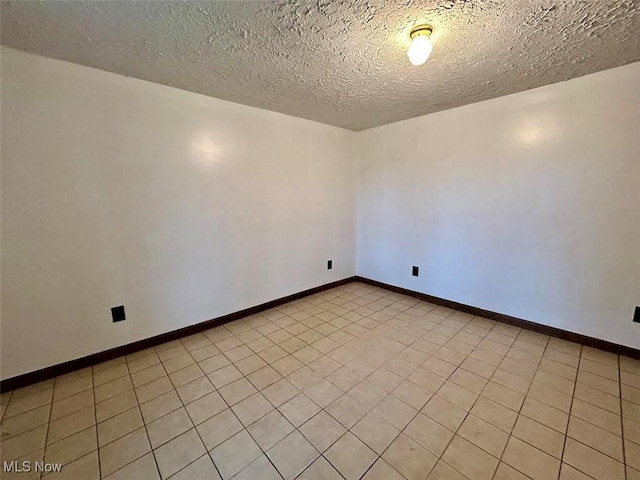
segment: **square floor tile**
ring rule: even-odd
[[[194,425],[197,425],[226,409],[227,405],[218,392],[213,392],[200,398],[191,403],[187,404],[185,407]]]
[[[255,393],[255,394],[243,400],[232,406],[233,411],[245,427],[250,425],[274,409],[271,403],[260,393]]]
[[[520,413],[525,416],[559,432],[564,434],[566,431],[569,417],[568,413],[564,412],[528,396],[525,400]],[[584,403],[574,398],[574,405],[578,402]],[[585,411],[578,406],[576,410]]]
[[[623,480],[625,475],[623,464],[569,437],[567,437],[563,457],[563,461],[578,470],[597,480]]]
[[[403,432],[439,458],[447,447],[455,433],[420,412],[409,424]]]
[[[289,435],[279,442],[268,451],[267,455],[285,480],[291,480],[298,476],[304,470],[319,456],[319,452],[297,431],[293,431]]]
[[[404,477],[399,473],[384,460],[382,458],[378,458],[378,459],[362,478],[362,480],[404,480]]]
[[[333,372],[338,369],[341,365],[337,362],[326,355],[319,358],[310,363],[308,366],[317,373],[322,376],[325,377]]]
[[[256,388],[245,378],[241,378],[219,389],[219,392],[228,405],[232,406],[257,392]]]
[[[171,477],[171,480],[219,480],[221,479],[209,455],[206,454],[187,466]]]
[[[320,409],[316,404],[303,394],[298,394],[298,395],[279,407],[280,412],[297,428],[310,418],[320,411]]]
[[[430,399],[421,412],[446,427],[452,431],[456,431],[462,423],[466,417],[467,411],[436,395]]]
[[[143,385],[135,388],[135,395],[139,403],[144,403],[163,394],[174,390],[174,388],[169,377],[161,377]]]
[[[382,457],[387,463],[400,473],[408,480],[424,480],[435,465],[438,459],[436,457],[406,435],[400,434],[384,453]]]
[[[101,473],[106,476],[130,463],[134,460],[148,453],[151,449],[145,428],[140,428],[123,437],[99,449]]]
[[[19,458],[25,455],[41,449],[45,447],[48,425],[44,425],[39,427],[17,435],[7,440],[3,440],[2,445],[2,460],[10,460]]]
[[[498,459],[490,455],[461,437],[456,435],[447,448],[441,459],[471,480],[488,480],[492,479],[498,464]]]
[[[268,450],[294,430],[294,428],[279,411],[274,410],[269,413],[248,427],[248,431],[264,452]]]
[[[321,411],[299,428],[300,432],[311,442],[318,451],[323,452],[328,448],[339,438],[346,432],[346,429],[336,420],[324,411]]]
[[[88,407],[84,409],[62,418],[49,423],[49,426],[47,436],[47,444],[54,443],[76,433],[86,429],[96,424],[94,407]]]
[[[98,386],[94,390],[95,401],[98,402],[102,401],[127,391],[133,389],[133,384],[131,379],[128,375]]]
[[[274,345],[267,348],[258,353],[263,360],[269,364],[271,364],[282,358],[287,356],[289,354],[283,349],[279,345]]]
[[[96,427],[94,426],[74,434],[46,447],[44,458],[45,462],[50,463],[69,463],[97,449],[97,434]],[[8,455],[4,445],[3,446],[3,455]]]
[[[446,379],[425,368],[420,367],[414,371],[407,379],[431,394],[435,393],[441,386],[445,383]]]
[[[248,375],[247,378],[258,390],[262,390],[282,378],[282,376],[270,366],[266,366]]]
[[[431,394],[410,381],[404,381],[392,391],[393,395],[399,398],[412,407],[419,410],[425,405],[430,398]]]
[[[297,388],[302,391],[310,387],[321,380],[322,380],[322,376],[317,373],[309,368],[310,367],[305,366],[297,370],[293,373],[287,376],[287,380],[291,383]]]
[[[578,399],[574,398],[571,411],[571,415],[589,422],[614,434],[620,436],[622,435],[622,426],[621,417],[606,410]],[[565,415],[565,420],[564,424],[565,430],[560,431],[566,431],[566,419],[569,415]]]
[[[305,365],[321,357],[324,354],[310,345],[307,345],[292,354],[294,357]]]
[[[235,415],[230,409],[226,409],[208,420],[207,420],[196,427],[207,449],[210,450],[216,447],[223,442],[243,429],[242,425]]]
[[[131,374],[131,378],[132,382],[135,387],[139,387],[159,378],[168,376],[162,364],[159,363],[148,367]]]
[[[297,480],[345,480],[324,457],[318,457],[298,478]]]
[[[262,454],[261,450],[251,437],[246,430],[242,430],[212,450],[211,456],[223,479],[227,480],[239,472],[256,459]]]
[[[286,379],[282,378],[262,390],[263,395],[276,407],[278,407],[291,399],[301,392],[291,383]]]
[[[560,466],[560,462],[555,458],[512,436],[508,443],[502,458],[503,462],[536,480],[554,479],[558,477]]]
[[[466,477],[441,460],[440,459],[428,477],[428,480],[468,480]]]
[[[357,423],[351,430],[352,432],[370,448],[380,456],[397,436],[400,432],[399,430],[376,414],[371,411]]]
[[[144,421],[147,424],[181,407],[182,403],[174,390],[166,393],[147,402],[140,405],[140,407]]]
[[[205,375],[204,373],[196,363],[192,365],[177,371],[170,374],[169,377],[171,381],[176,388],[192,381]]]
[[[451,381],[448,381],[438,390],[437,395],[442,398],[467,411],[471,409],[478,397],[478,394],[456,384]]]
[[[381,417],[398,429],[403,430],[414,417],[417,413],[417,410],[392,395],[389,395],[378,404],[372,411]]]
[[[344,393],[337,387],[325,379],[322,379],[321,381],[306,389],[304,393],[318,405],[322,408],[324,408],[330,404]]]
[[[147,432],[152,448],[157,448],[161,445],[169,441],[190,429],[194,427],[187,412],[183,407],[164,416],[147,425]]]
[[[512,435],[556,458],[561,459],[564,447],[565,435],[525,416],[521,415],[518,419],[513,430]]]
[[[138,405],[138,401],[135,393],[131,390],[96,404],[96,418],[97,422],[101,422]],[[54,416],[52,411],[52,420]]]
[[[341,423],[345,428],[350,428],[358,422],[369,410],[369,409],[347,394],[343,394],[324,410]]]
[[[571,416],[570,418],[567,435],[572,438],[620,461],[624,461],[622,440],[620,436],[611,433],[577,417]],[[627,456],[631,458],[629,454],[627,451]]]
[[[241,345],[234,348],[223,352],[226,357],[233,363],[239,362],[241,360],[250,356],[254,353],[250,348],[245,345]]]
[[[29,431],[37,427],[48,424],[50,417],[50,406],[46,405],[21,414],[19,414],[4,420],[0,425],[3,441],[5,441],[12,437]]]
[[[483,391],[481,395],[499,404],[517,412],[521,407],[524,400],[524,396],[522,393],[512,390],[494,382],[489,382]]]
[[[74,480],[81,478],[84,480],[97,480],[100,478],[99,467],[98,452],[94,451],[68,464],[64,465],[63,469],[58,473],[46,475],[45,473],[42,478],[46,479],[53,478],[57,480]]]
[[[102,447],[107,444],[122,437],[144,425],[139,407],[136,407],[129,410],[98,424],[97,428],[98,436],[98,445]]]
[[[237,475],[232,478],[235,480],[282,480],[282,476],[277,471],[265,455],[261,455],[237,474]]]
[[[224,367],[219,369],[208,375],[208,377],[216,388],[220,389],[229,384],[243,377],[242,373],[233,365],[228,365]]]
[[[186,404],[190,403],[216,390],[215,389],[208,378],[204,376],[181,386],[177,388],[178,395],[183,403]]]
[[[351,389],[363,379],[363,376],[351,370],[346,367],[341,367],[327,376],[326,378],[335,385],[343,391],[347,391]]]
[[[231,363],[223,354],[219,354],[201,361],[198,364],[205,374],[210,374],[223,368],[231,364]]]
[[[238,369],[246,376],[268,365],[262,358],[260,358],[257,354],[253,354],[239,361],[235,364]]]
[[[373,451],[364,443],[351,433],[347,432],[335,443],[326,451],[324,455],[335,468],[344,476],[346,480],[358,480],[377,459],[378,455]]]
[[[132,479],[141,480],[160,480],[156,463],[153,454],[150,452],[128,464],[111,474],[103,477],[106,480],[128,480]]]
[[[58,419],[87,407],[94,405],[94,398],[92,390],[88,390],[51,404],[50,422],[51,421]],[[8,416],[8,409],[3,418],[4,422],[13,417]],[[27,412],[24,412],[23,415],[29,415],[36,410],[31,409]],[[47,410],[49,406],[48,402],[45,407]],[[104,420],[104,415],[99,419]]]
[[[470,414],[466,418],[462,425],[457,432],[458,435],[484,450],[497,458],[500,458],[508,441],[509,435],[500,429],[474,415]]]
[[[305,365],[297,359],[293,355],[288,355],[272,363],[271,362],[271,366],[283,376],[289,375]]]

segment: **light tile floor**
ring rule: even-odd
[[[441,307],[359,283],[352,283],[177,341],[1,395],[2,460],[26,460],[65,463],[61,473],[42,474],[42,479],[206,479],[269,480],[273,479],[420,480],[495,479],[640,480],[640,362]],[[4,473],[1,478],[39,479],[40,473]]]

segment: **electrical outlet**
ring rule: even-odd
[[[332,269],[332,260],[328,260],[327,263],[327,269],[330,270]]]
[[[124,306],[122,305],[111,308],[112,318],[113,323],[123,321],[126,319]]]
[[[635,309],[634,317],[633,318],[633,322],[638,323],[640,323],[640,306],[636,306]]]
[[[416,277],[420,276],[419,275],[419,267],[417,266],[413,266],[412,269],[412,275]]]

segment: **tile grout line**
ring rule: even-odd
[[[578,357],[578,364],[576,370],[572,392],[571,401],[567,418],[567,422],[564,434],[562,451],[560,458],[560,467],[558,473],[558,480],[562,474],[562,470],[564,463],[564,457],[566,446],[569,430],[569,426],[571,419],[571,414],[575,397],[575,389],[577,385],[577,380],[581,362],[582,356],[582,345],[580,345],[580,349]]]
[[[94,369],[92,365],[91,369],[92,387],[94,418],[96,433],[96,439],[98,466],[98,478],[102,480],[102,463],[100,453],[100,447],[98,435],[97,405],[95,392]],[[130,373],[127,365],[127,371],[130,378]],[[125,363],[126,365],[126,358]]]
[[[142,413],[141,405],[139,401],[138,394],[132,381],[133,392],[136,399],[136,405],[140,413],[141,418],[143,426],[150,449],[150,451],[131,461],[122,466],[109,474],[110,475],[126,467],[151,452],[160,480],[162,477],[155,456],[153,448],[150,440],[146,422]],[[132,373],[129,370],[128,359],[124,355],[124,363],[126,367],[130,378]],[[137,430],[137,429],[132,430],[134,431],[128,433],[119,438],[123,438]],[[102,479],[102,475],[100,478]],[[154,349],[155,352],[155,346]]]
[[[48,420],[47,425],[45,436],[45,440],[43,450],[43,462],[44,462],[48,448],[47,442],[48,442],[49,431],[51,423],[51,416],[53,404],[53,398],[55,391],[56,380],[54,378],[51,395],[51,401],[48,406],[49,406]],[[41,479],[43,475],[41,471],[37,478]],[[93,378],[92,381],[93,384]],[[23,412],[26,413],[28,412]]]
[[[617,355],[618,373],[619,390],[620,402],[620,413],[621,431],[622,453],[623,462],[624,476],[625,480],[628,480],[628,471],[626,457],[626,445],[624,433],[624,412],[623,408],[622,387],[622,379],[620,355]]]

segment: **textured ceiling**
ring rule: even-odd
[[[1,6],[1,40],[7,46],[224,99],[352,129],[359,130],[548,84],[640,60],[640,0],[447,0],[349,0],[205,1],[91,1],[2,1]],[[409,30],[422,19],[434,26],[432,57],[424,66],[413,67],[406,57]]]

